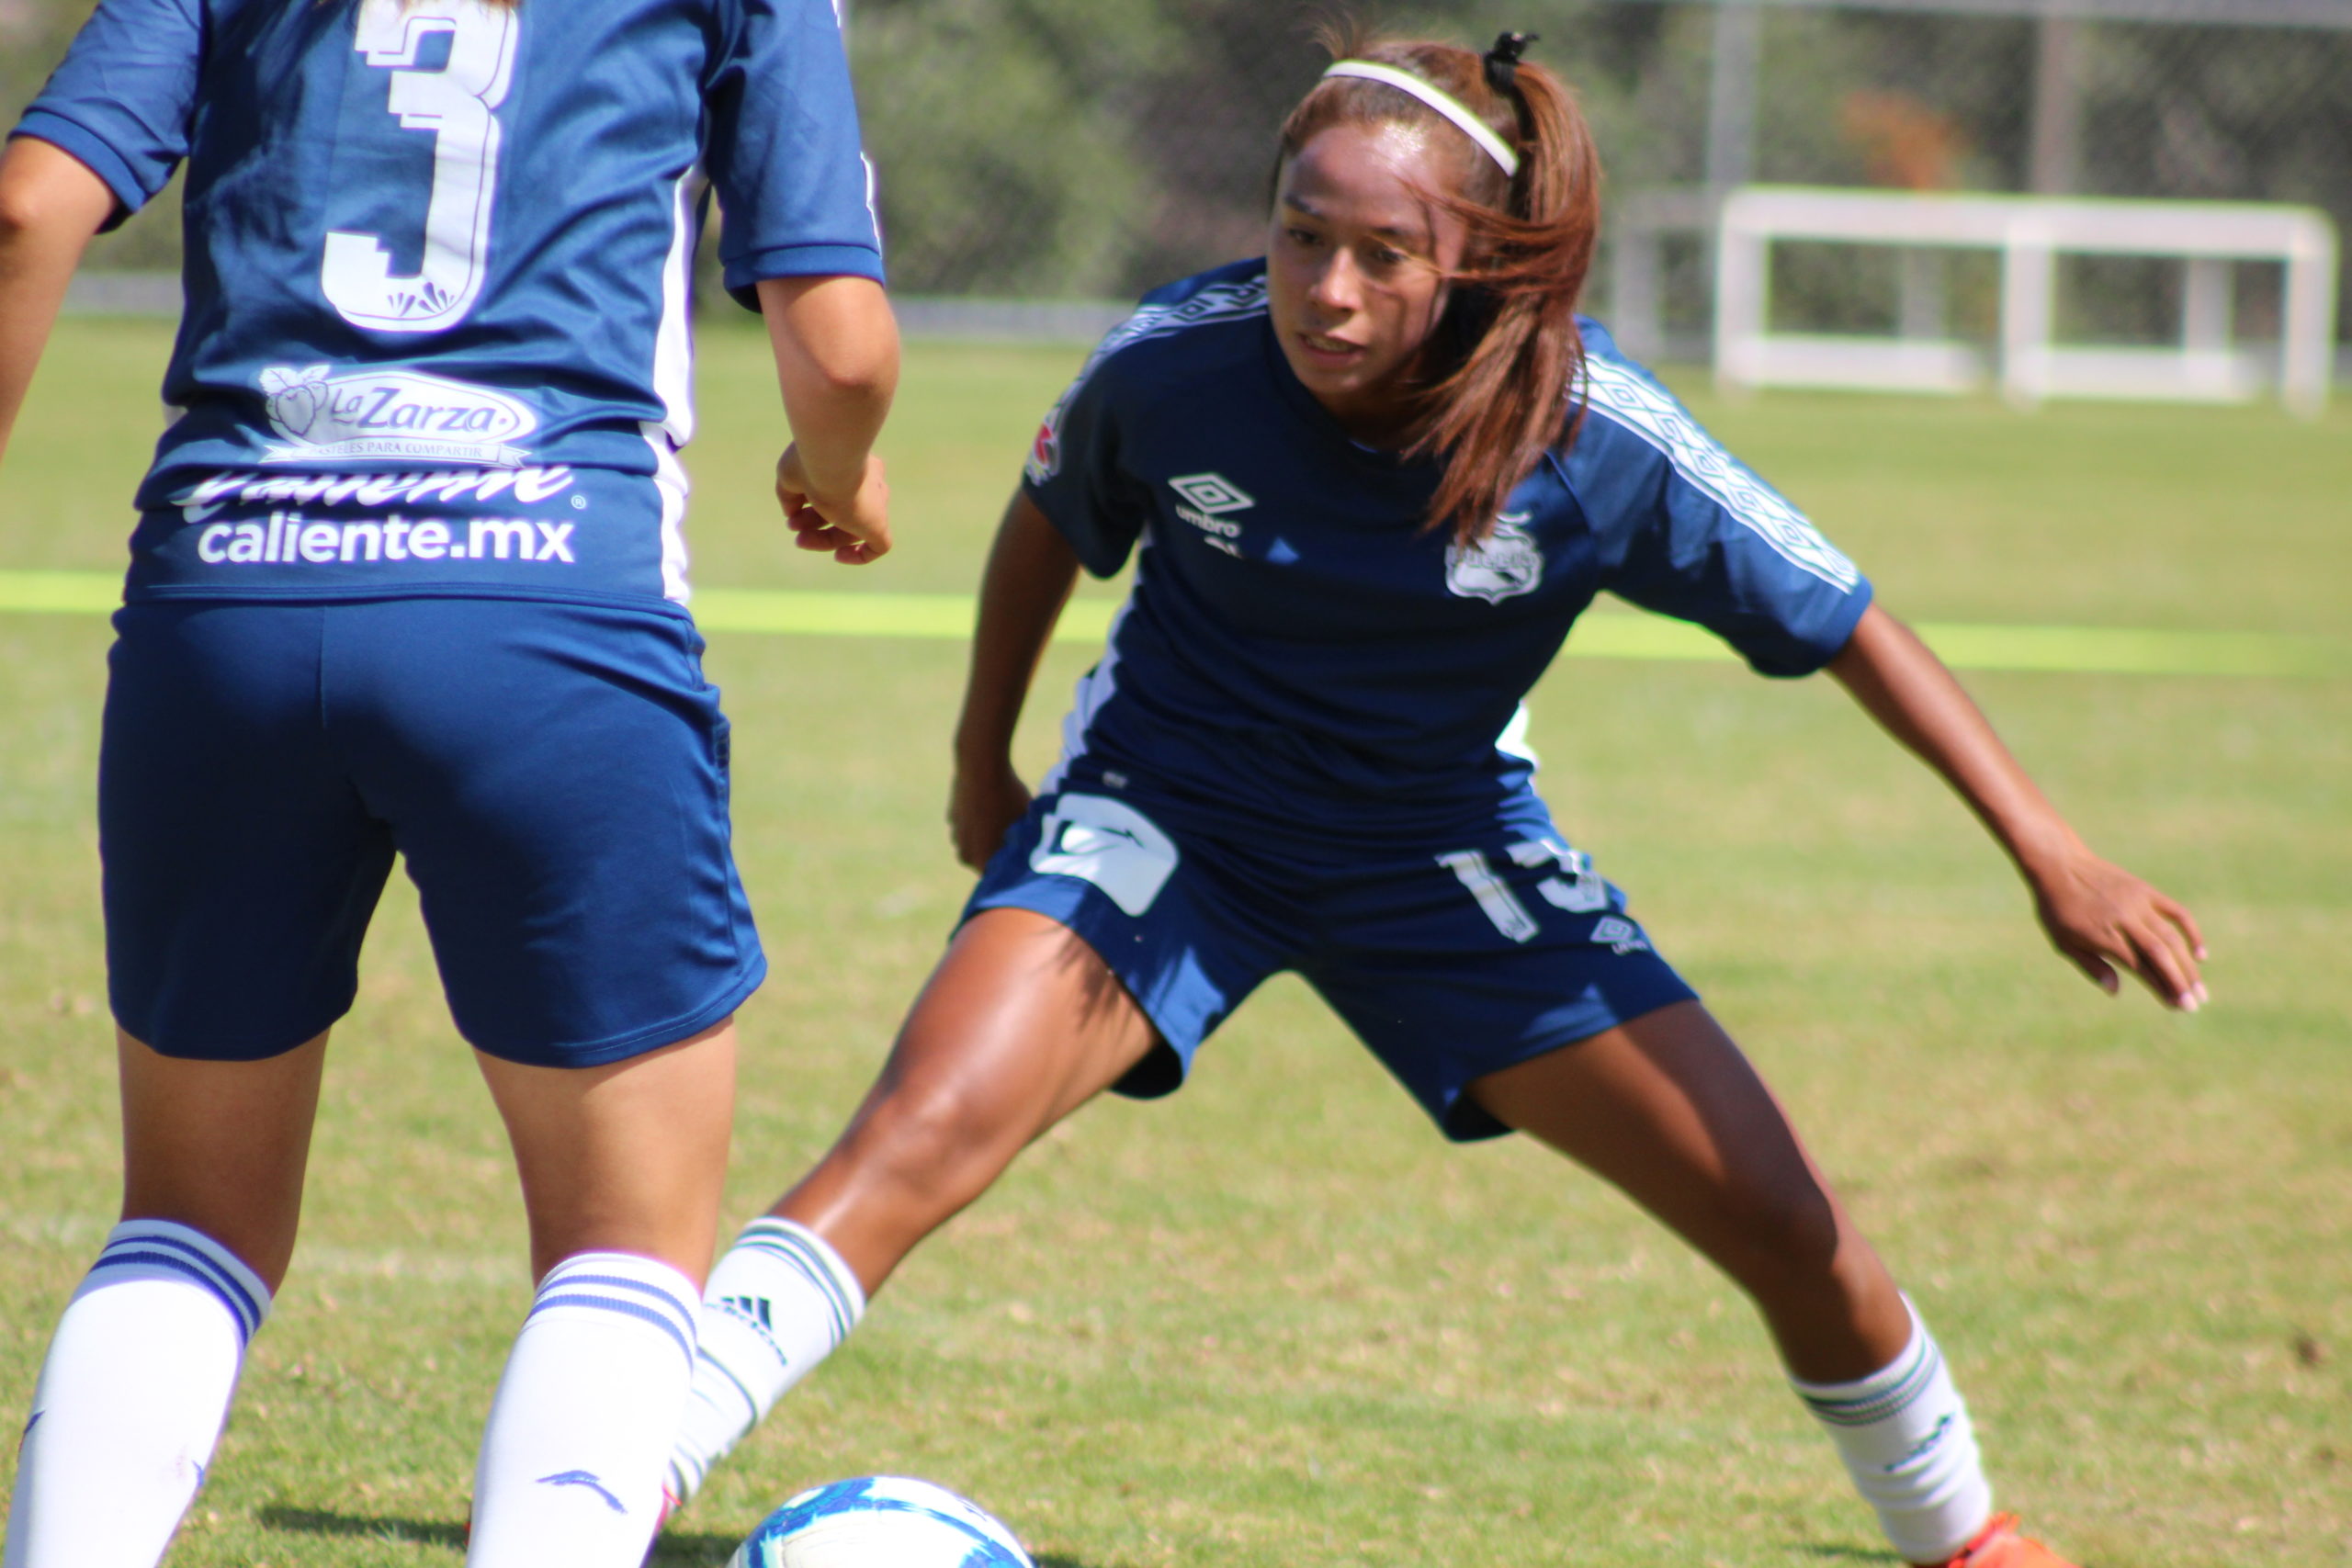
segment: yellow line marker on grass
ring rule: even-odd
[[[2352,676],[2352,646],[2335,639],[2267,633],[2009,625],[1924,621],[1914,629],[1955,670],[2245,676]],[[1566,649],[1571,656],[1658,660],[1732,660],[1737,656],[1723,642],[1699,626],[1657,615],[1599,610],[1577,621]]]
[[[1918,623],[1917,630],[1951,666],[1964,670],[2275,677],[2352,676],[2352,643],[2332,638],[2265,633],[1932,622]],[[714,589],[697,592],[694,606],[697,622],[707,632],[832,637],[891,637],[961,640],[971,635],[973,599],[961,594]],[[1689,624],[1641,613],[1600,609],[1579,620],[1566,646],[1570,657],[1667,661],[1732,660],[1736,656],[1712,634]],[[106,614],[119,604],[119,579],[108,573],[65,571],[0,571],[0,612]],[[1105,599],[1080,599],[1069,604],[1056,631],[1057,641],[1097,643],[1105,636],[1115,605]]]
[[[39,613],[110,614],[121,602],[122,582],[119,574],[65,571],[0,571],[0,611]]]

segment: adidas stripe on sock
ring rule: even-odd
[[[693,1374],[698,1300],[691,1279],[663,1262],[629,1254],[591,1251],[566,1258],[543,1279],[495,1394],[477,1470],[469,1568],[638,1568],[662,1518],[662,1469]]]
[[[862,1286],[845,1262],[823,1238],[795,1222],[768,1215],[752,1223],[714,1269],[703,1300],[700,1347],[691,1394],[670,1465],[669,1485],[681,1505],[699,1488],[711,1467],[735,1447],[786,1392],[837,1347],[860,1319],[866,1303]]]
[[[1914,1309],[1912,1337],[1905,1350],[1888,1366],[1862,1380],[1837,1385],[1792,1381],[1796,1392],[1834,1440],[1858,1490],[1876,1512],[1888,1542],[1910,1562],[1942,1562],[1962,1549],[1992,1515],[1992,1497],[1969,1416],[1934,1338]]]
[[[19,1457],[5,1553],[6,1568],[153,1568],[203,1482],[228,1413],[246,1345],[269,1314],[271,1292],[244,1263],[214,1239],[173,1221],[138,1220],[117,1225],[62,1315],[41,1371]]]

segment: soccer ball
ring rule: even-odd
[[[731,1559],[728,1568],[1035,1568],[1033,1562],[1006,1526],[969,1501],[931,1482],[877,1475],[838,1482],[797,1495],[764,1519]]]

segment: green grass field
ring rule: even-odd
[[[2352,1562],[2352,681],[1985,673],[1970,684],[2091,841],[2188,900],[2211,937],[2212,1006],[2189,1020],[2098,995],[2045,951],[2008,867],[1958,806],[1825,682],[1766,683],[1725,664],[1569,660],[1537,692],[1534,730],[1553,805],[1758,1059],[1940,1334],[1970,1394],[2005,1503],[2094,1568]],[[1102,1104],[1054,1134],[900,1274],[846,1350],[792,1398],[673,1531],[661,1562],[718,1565],[763,1512],[802,1485],[854,1472],[911,1472],[965,1489],[1008,1517],[1052,1568],[1828,1564],[1891,1561],[1735,1294],[1606,1189],[1521,1141],[1450,1149],[1299,985],[1281,981],[1216,1038],[1189,1089],[1159,1105]],[[361,1004],[336,1041],[295,1271],[254,1352],[212,1481],[170,1562],[188,1568],[457,1563],[475,1440],[505,1345],[528,1301],[519,1207],[495,1122],[444,1010],[406,885],[396,881],[372,937]],[[2067,407],[2026,419],[1989,405],[1788,396],[1725,407],[1690,388],[1699,413],[1862,562],[1894,611],[1925,619],[2344,636],[2352,624],[2352,412],[2303,427],[2273,412]],[[737,840],[775,972],[752,1007],[729,1223],[753,1213],[824,1145],[867,1081],[967,889],[939,823],[961,650],[953,641],[716,635],[710,663],[737,724]],[[90,801],[107,629],[96,615],[0,615],[0,1413],[23,1413],[53,1319],[113,1217],[117,1151]],[[964,592],[1039,412],[1075,364],[1074,350],[918,347],[889,440],[901,548],[865,573],[795,556],[764,498],[778,423],[760,339],[727,325],[706,334],[695,530],[701,581],[730,587]],[[113,569],[149,440],[165,333],[154,324],[74,321],[61,330],[0,482],[0,569]],[[1023,742],[1038,768],[1085,649],[1055,649]]]

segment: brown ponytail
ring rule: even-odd
[[[1446,311],[1423,350],[1413,389],[1408,455],[1439,457],[1445,468],[1428,518],[1430,527],[1450,524],[1456,541],[1467,545],[1486,537],[1510,492],[1533,468],[1546,449],[1574,438],[1570,394],[1584,362],[1574,310],[1591,262],[1599,224],[1600,167],[1585,121],[1568,88],[1540,64],[1521,63],[1489,72],[1487,56],[1441,41],[1370,39],[1342,21],[1317,28],[1317,41],[1334,57],[1370,60],[1409,71],[1459,100],[1520,153],[1520,171],[1512,177],[1453,128],[1436,144],[1460,147],[1459,174],[1452,191],[1423,194],[1468,225],[1468,243]],[[1353,78],[1326,78],[1295,107],[1281,129],[1280,158],[1286,162],[1325,129],[1342,123],[1446,126],[1441,116],[1411,96],[1382,84]]]

